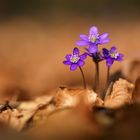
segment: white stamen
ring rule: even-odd
[[[88,37],[89,41],[91,41],[93,43],[98,39],[98,35],[94,35],[93,34],[89,35],[89,39]]]
[[[78,62],[80,58],[77,54],[73,54],[70,58],[70,61],[73,63],[77,63]]]
[[[119,53],[117,52],[111,52],[110,55],[111,57],[116,59],[119,55]]]

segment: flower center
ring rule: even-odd
[[[97,41],[98,35],[96,36],[92,34],[90,35],[89,36],[89,41],[92,41],[90,42],[95,43],[96,39]]]
[[[110,55],[111,57],[116,59],[119,55],[119,53],[117,52],[111,52]]]
[[[77,63],[79,61],[80,57],[78,55],[74,54],[70,57],[70,62],[75,63]]]

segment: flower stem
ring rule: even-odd
[[[85,77],[83,71],[81,67],[79,66],[80,71],[82,76],[83,82],[83,86],[85,90],[87,88],[86,83]]]
[[[110,94],[112,90],[113,83],[110,84],[110,67],[107,67],[107,74],[106,83],[105,90],[106,92],[104,96],[104,100],[108,95],[109,94]]]
[[[96,68],[95,83],[95,91],[98,92],[99,92],[99,62],[95,62]]]
[[[110,67],[108,67],[107,70],[107,80],[106,82],[107,88],[110,82]]]

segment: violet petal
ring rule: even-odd
[[[87,57],[87,54],[85,53],[81,55],[80,54],[80,59],[83,60]]]
[[[64,57],[69,61],[71,56],[73,55],[70,54],[68,54]]]
[[[107,38],[109,34],[108,33],[104,33],[102,34],[98,37],[102,40]]]
[[[111,48],[110,51],[111,53],[116,52],[117,48],[115,46]]]
[[[97,36],[98,34],[98,28],[94,26],[92,26],[89,31],[90,36],[91,35],[93,35]]]
[[[72,71],[76,70],[78,65],[76,64],[72,64],[70,67],[71,72]]]
[[[72,63],[69,61],[63,61],[63,64],[67,65],[71,65]]]
[[[106,65],[109,67],[113,64],[114,60],[110,58],[109,57],[106,61]]]
[[[109,42],[111,40],[107,38],[105,39],[100,39],[100,37],[98,43],[102,45],[103,44],[105,44]]]
[[[79,49],[75,47],[73,50],[73,54],[79,55]]]
[[[88,41],[88,36],[84,34],[81,34],[80,37],[82,40]]]
[[[109,54],[109,51],[105,48],[101,49],[103,50],[103,54],[106,56],[110,55]]]
[[[89,42],[84,40],[79,40],[81,41],[77,41],[76,44],[79,46],[85,46],[89,45]]]
[[[124,56],[124,55],[120,53],[116,60],[118,61],[122,61]]]
[[[79,59],[78,64],[80,66],[82,66],[86,63],[84,61],[80,60]]]
[[[89,53],[96,53],[98,50],[98,46],[95,44],[91,44],[88,49]]]

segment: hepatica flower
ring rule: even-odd
[[[77,67],[81,67],[85,64],[84,60],[87,56],[87,54],[85,53],[81,55],[80,56],[78,48],[74,48],[73,50],[73,54],[69,54],[65,56],[66,60],[62,62],[66,65],[69,65],[70,66],[70,70],[73,71],[77,69]]]
[[[106,65],[109,67],[111,67],[115,60],[116,61],[122,61],[124,56],[123,54],[117,52],[117,51],[116,47],[113,47],[109,50],[108,50],[104,48],[103,47],[103,52],[104,58],[106,61]]]
[[[109,42],[108,33],[104,33],[99,35],[98,30],[98,28],[94,26],[92,26],[89,30],[89,35],[83,34],[80,35],[80,39],[82,39],[78,41],[75,43],[79,46],[89,46],[89,48],[88,48],[90,53],[96,53],[98,50],[98,45],[101,45]]]

